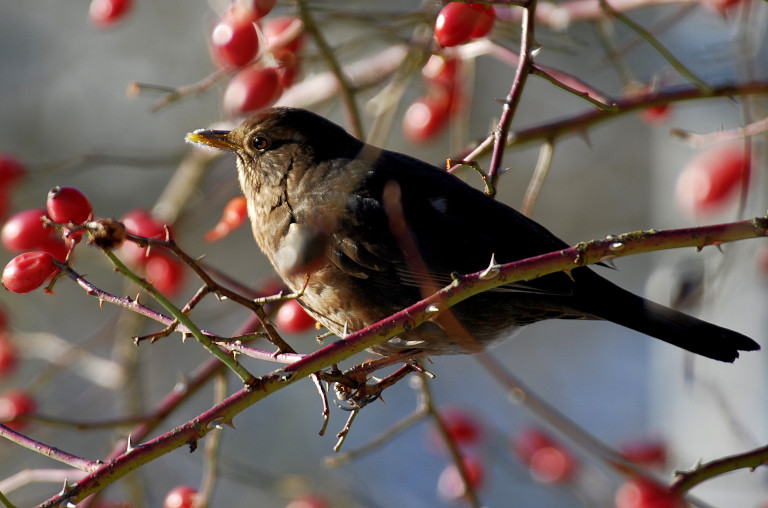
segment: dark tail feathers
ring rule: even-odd
[[[732,362],[739,357],[739,351],[750,351],[759,350],[760,346],[751,338],[736,332],[704,321],[645,299],[624,290],[603,279],[603,284],[596,284],[590,280],[590,289],[600,291],[599,296],[580,295],[580,301],[590,307],[580,309],[602,319],[608,320],[656,338],[694,353],[713,359],[726,362]]]

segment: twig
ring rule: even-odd
[[[768,95],[768,81],[739,84],[729,84],[719,85],[706,92],[694,87],[689,86],[671,87],[661,90],[636,94],[616,100],[616,111],[591,110],[565,118],[543,123],[530,127],[511,132],[507,142],[511,145],[521,145],[535,140],[548,139],[554,140],[565,135],[581,134],[595,125],[614,118],[618,115],[628,114],[651,106],[707,98],[731,97],[745,95]],[[482,148],[476,148],[465,158],[478,158],[488,151],[486,143]]]
[[[759,467],[768,464],[768,446],[764,446],[744,453],[728,456],[699,465],[690,471],[676,472],[676,479],[670,487],[672,491],[682,495],[692,489],[697,485],[709,479],[740,469],[747,468],[753,471]]]
[[[133,82],[128,85],[127,94],[130,96],[138,95],[141,91],[156,91],[163,92],[165,95],[150,107],[150,112],[156,112],[173,103],[186,97],[199,94],[204,92],[219,82],[232,73],[230,69],[220,68],[196,83],[177,87],[172,87],[161,85]]]
[[[525,83],[533,65],[533,57],[532,53],[534,38],[536,0],[529,0],[527,6],[523,8],[520,51],[520,59],[510,92],[505,100],[499,122],[494,132],[494,144],[488,171],[491,192],[495,192],[500,174],[501,165],[508,135],[513,118],[521,97]]]
[[[464,496],[471,506],[475,508],[479,508],[481,505],[474,487],[469,480],[470,477],[466,467],[460,450],[455,441],[450,435],[446,426],[434,404],[429,385],[429,378],[422,372],[420,377],[421,381],[419,387],[422,394],[422,401],[427,411],[432,417],[436,428],[447,447],[452,460],[462,480],[464,488]]]
[[[205,284],[209,287],[211,291],[232,301],[244,306],[254,312],[258,317],[267,334],[270,341],[277,347],[280,353],[295,353],[292,347],[286,343],[271,324],[261,303],[253,300],[248,299],[235,292],[228,289],[215,282],[211,277],[200,265],[197,260],[188,255],[184,250],[179,247],[171,237],[165,240],[155,239],[149,239],[149,245],[160,245],[170,250],[192,269]],[[128,234],[129,239],[132,235]]]
[[[342,92],[341,97],[346,107],[347,112],[351,124],[352,134],[359,139],[364,141],[364,131],[360,113],[355,100],[354,92],[349,80],[337,59],[335,53],[326,40],[314,20],[307,4],[306,0],[299,0],[298,3],[300,16],[307,30],[311,34],[323,57],[338,81],[340,87]]]
[[[239,376],[245,385],[247,385],[255,381],[254,376],[250,373],[235,360],[222,350],[201,330],[196,325],[190,318],[179,309],[150,283],[135,274],[110,250],[102,250],[118,270],[129,279],[140,286],[154,298],[182,324],[206,349]]]
[[[521,213],[530,217],[544,182],[551,166],[551,162],[554,150],[554,145],[550,140],[541,145],[538,160],[524,197],[521,207]]]
[[[205,456],[203,478],[191,508],[204,508],[208,506],[214,489],[218,472],[218,453],[222,432],[214,432],[206,441],[204,454]],[[227,388],[227,382],[226,375],[219,373],[214,380],[214,399],[215,403],[219,403],[226,398]]]
[[[352,333],[343,340],[332,343],[292,364],[261,377],[190,421],[137,447],[126,450],[64,492],[53,497],[41,504],[39,508],[51,508],[65,501],[76,502],[141,466],[173,450],[185,445],[195,446],[197,442],[220,423],[231,422],[235,415],[268,396],[291,384],[401,333],[406,327],[413,328],[433,316],[435,307],[443,310],[475,294],[503,284],[523,279],[529,279],[599,261],[608,256],[618,256],[667,248],[689,246],[700,248],[706,245],[765,235],[768,230],[768,219],[757,218],[752,220],[714,226],[657,232],[640,232],[618,236],[607,240],[585,243],[571,248],[500,266],[496,279],[482,278],[483,271],[459,278],[449,286],[413,305],[360,331]]]
[[[380,448],[393,439],[398,435],[424,420],[428,413],[425,406],[421,405],[416,410],[387,429],[374,439],[363,445],[353,450],[336,454],[332,456],[328,456],[323,459],[323,464],[328,467],[338,467],[346,464],[362,456],[372,452]]]
[[[68,465],[69,466],[87,472],[93,472],[101,465],[97,462],[73,455],[41,442],[28,437],[0,423],[0,436],[21,446]]]
[[[743,127],[706,134],[698,134],[676,128],[671,129],[670,134],[688,143],[693,146],[698,147],[709,144],[752,136],[768,131],[768,116]]]
[[[329,423],[330,415],[330,409],[326,392],[323,386],[322,381],[317,373],[314,373],[310,376],[321,398],[322,404],[322,410],[323,424],[319,432],[320,437],[324,435]]]
[[[346,439],[347,436],[356,417],[359,413],[361,408],[358,407],[352,410],[344,426],[341,431],[337,435],[338,439],[336,443],[332,449],[337,452],[341,447]]]
[[[711,93],[712,89],[708,84],[698,77],[691,71],[648,31],[634,22],[625,15],[614,9],[608,4],[607,0],[599,0],[600,6],[604,9],[606,13],[614,17],[634,31],[650,45],[674,68],[684,77],[694,84],[704,93]]]

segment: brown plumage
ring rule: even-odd
[[[440,169],[412,157],[363,144],[340,127],[309,111],[278,107],[258,113],[232,131],[199,130],[186,136],[189,141],[235,153],[239,180],[247,201],[255,240],[288,286],[298,291],[310,277],[300,302],[319,322],[336,334],[360,329],[409,306],[450,281],[452,273],[472,273],[486,268],[493,254],[497,262],[504,263],[566,248],[566,244],[540,225]],[[654,303],[625,291],[583,266],[567,274],[557,273],[527,282],[516,283],[469,298],[432,320],[373,349],[381,355],[413,350],[428,354],[472,353],[512,334],[515,329],[547,318],[606,319],[709,358],[732,362],[741,350],[756,350],[760,347],[748,337]]]

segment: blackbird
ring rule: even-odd
[[[569,246],[539,224],[439,168],[406,155],[364,144],[339,126],[311,112],[292,108],[271,108],[256,114],[231,131],[198,130],[187,135],[187,141],[234,153],[255,240],[289,288],[303,291],[300,301],[312,317],[337,335],[353,332],[393,314],[450,283],[452,274],[474,273],[488,267],[492,257],[500,264],[562,249]],[[371,349],[382,355],[409,353],[420,355],[474,353],[512,335],[516,329],[543,319],[605,319],[657,338],[697,354],[725,362],[734,362],[740,351],[759,350],[758,344],[745,336],[644,299],[618,287],[584,266],[567,273],[555,273],[533,280],[506,285],[464,300],[439,316]]]

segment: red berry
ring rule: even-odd
[[[456,84],[459,70],[459,60],[455,58],[447,58],[443,56],[432,54],[422,70],[422,77],[429,86],[439,86],[449,91],[453,89]]]
[[[474,8],[472,4],[456,2],[451,2],[444,6],[438,14],[435,24],[434,34],[435,38],[440,45],[444,47],[450,47],[459,45],[467,41],[471,38],[473,32],[482,15],[480,11]]]
[[[315,320],[303,309],[296,299],[292,299],[284,302],[278,310],[274,320],[276,325],[282,332],[291,333],[301,333],[312,329],[315,325]]]
[[[466,486],[455,464],[450,464],[443,469],[438,480],[437,490],[440,497],[447,501],[452,501],[460,499],[466,495]],[[482,487],[484,480],[484,466],[482,461],[478,458],[468,456],[463,458],[463,464],[467,474],[467,479],[471,487],[476,490]]]
[[[749,179],[751,167],[751,157],[741,143],[719,145],[702,152],[689,161],[678,178],[676,186],[676,200],[680,209],[691,216],[717,211],[733,200],[739,187],[746,183]]]
[[[478,11],[480,15],[470,35],[472,39],[485,37],[492,29],[495,23],[496,17],[496,11],[494,5],[480,4],[471,4],[469,6]]]
[[[681,497],[669,492],[667,489],[652,482],[641,478],[636,478],[624,484],[620,487],[615,496],[615,504],[616,508],[683,508],[688,505]]]
[[[316,494],[305,494],[289,502],[285,508],[331,508],[331,505],[323,498]]]
[[[51,254],[58,262],[65,262],[69,251],[66,243],[61,238],[52,237],[38,247],[38,250]]]
[[[240,10],[230,9],[223,15],[214,28],[211,35],[211,46],[214,58],[218,64],[224,67],[241,67],[252,61],[256,57],[259,47],[259,38],[256,26],[250,16],[244,15]]]
[[[534,478],[544,483],[559,483],[571,479],[577,468],[577,463],[575,459],[567,449],[557,442],[548,434],[536,428],[531,428],[518,433],[515,437],[513,444],[513,449],[518,456],[529,468]]]
[[[651,106],[641,111],[640,116],[642,121],[650,125],[656,125],[664,123],[668,120],[671,114],[671,106],[668,104],[661,104],[663,105]]]
[[[57,267],[53,263],[54,258],[50,253],[46,252],[35,251],[33,252],[26,252],[17,256],[7,263],[3,271],[2,278],[2,283],[5,288],[15,293],[27,293],[39,287],[51,276],[57,271]]]
[[[122,217],[121,222],[126,226],[126,231],[132,234],[149,238],[162,239],[166,239],[166,233],[164,225],[155,219],[148,211],[141,209],[136,209],[129,212]],[[122,258],[132,265],[141,266],[147,262],[147,249],[139,246],[135,243],[131,241],[124,241],[120,248],[120,254]]]
[[[267,15],[272,10],[275,5],[277,0],[236,0],[235,5],[239,8],[250,12],[253,19],[257,20]]]
[[[660,440],[644,440],[640,441],[636,441],[626,444],[619,449],[622,456],[631,461],[646,467],[663,468],[666,466],[668,457],[666,444]]]
[[[29,421],[23,417],[36,411],[36,404],[33,398],[24,391],[16,389],[6,391],[6,392],[0,395],[0,422],[13,430],[20,431],[28,425]]]
[[[303,46],[305,37],[303,29],[299,31],[297,35],[289,40],[283,41],[277,46],[275,41],[286,31],[286,29],[295,23],[299,25],[300,21],[298,17],[291,16],[272,18],[264,21],[262,27],[263,33],[270,47],[274,50],[280,48],[285,49],[293,53],[298,53]]]
[[[545,447],[535,452],[530,460],[529,466],[532,476],[537,480],[543,483],[558,483],[566,481],[572,477],[576,470],[576,463],[568,451],[561,447]]]
[[[42,217],[48,217],[45,210],[36,208],[22,211],[15,214],[8,219],[0,232],[0,240],[5,248],[12,252],[21,252],[39,248],[54,237],[55,229],[46,227],[41,220]]]
[[[221,218],[214,228],[203,236],[206,241],[213,242],[220,240],[239,227],[244,223],[247,217],[247,202],[245,196],[236,196],[229,201],[225,206]]]
[[[78,189],[73,187],[62,187],[56,186],[49,191],[46,203],[46,209],[49,217],[55,222],[81,224],[92,218],[92,208],[90,202],[84,193]]]
[[[280,87],[283,90],[292,86],[299,71],[300,61],[296,54],[286,49],[278,49],[272,53],[278,64],[277,69]]]
[[[272,105],[279,97],[282,91],[280,87],[278,72],[274,67],[261,68],[251,67],[242,70],[231,79],[225,91],[223,100],[225,109],[231,113],[243,113],[256,111]]]
[[[122,217],[121,221],[125,226],[127,231],[133,234],[149,238],[159,238],[164,239],[166,236],[165,226],[151,215],[148,211],[141,209],[136,209],[129,212]]]
[[[478,446],[484,437],[484,429],[482,424],[469,410],[460,408],[442,408],[439,412],[440,419],[445,427],[450,439],[457,445],[462,446]],[[439,434],[436,429],[432,428],[430,435],[430,443],[434,443],[435,448],[440,451],[444,451],[445,445],[442,438]]]
[[[701,4],[707,9],[721,16],[727,16],[728,12],[736,5],[742,0],[701,0]]]
[[[146,260],[145,268],[145,276],[146,280],[153,284],[157,290],[167,296],[171,296],[177,293],[181,288],[185,279],[184,265],[181,261],[162,252],[155,250],[151,250]]]
[[[4,189],[8,186],[15,183],[25,175],[26,169],[24,165],[17,159],[13,156],[7,153],[0,152],[0,189]]]
[[[439,90],[434,93],[413,102],[406,111],[403,117],[403,131],[407,139],[414,142],[421,143],[434,139],[446,125],[451,108],[451,94],[443,90]]]
[[[5,334],[0,331],[0,378],[9,375],[15,368],[18,362],[18,357],[16,349]]]
[[[132,0],[92,0],[89,10],[89,17],[92,24],[100,27],[104,27],[112,25],[123,20],[132,7]]]
[[[177,486],[168,492],[164,500],[163,508],[190,508],[193,504],[198,493],[195,489],[189,486]]]

